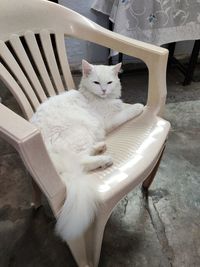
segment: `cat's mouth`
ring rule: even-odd
[[[103,98],[104,98],[108,95],[104,92],[101,93],[103,94],[99,95]]]
[[[108,93],[107,94],[107,90],[103,89],[102,88],[101,95],[104,97],[106,97]]]

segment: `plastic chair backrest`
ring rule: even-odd
[[[69,88],[74,88],[74,84],[67,59],[64,35],[64,31],[61,29],[60,20],[56,19],[57,14],[55,4],[39,0],[30,1],[22,0],[18,1],[14,0],[1,0],[0,5],[0,77],[10,90],[15,97],[26,117],[30,118],[38,106],[50,96],[60,93]]]

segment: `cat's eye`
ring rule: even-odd
[[[97,84],[101,84],[97,81],[92,82],[94,83]]]
[[[111,81],[110,81],[106,84],[111,84],[113,82]]]

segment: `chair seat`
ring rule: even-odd
[[[122,126],[118,128],[107,136],[106,143],[108,149],[106,153],[112,156],[113,160],[113,165],[103,171],[99,170],[92,173],[98,184],[97,189],[99,191],[102,202],[111,201],[113,196],[116,201],[116,196],[120,199],[138,184],[147,178],[156,164],[162,151],[164,145],[167,138],[170,127],[170,123],[159,117],[158,117],[151,113],[146,109],[140,116],[126,123]]]

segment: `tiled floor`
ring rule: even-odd
[[[193,83],[189,86],[183,88],[180,82],[182,78],[178,72],[171,70],[168,75],[168,91],[167,106],[165,116],[173,124],[164,156],[155,181],[151,187],[149,201],[145,202],[141,195],[140,188],[136,189],[120,202],[110,218],[105,231],[99,267],[165,267],[169,266],[180,267],[200,267],[200,163],[200,83]],[[67,246],[53,234],[54,220],[45,214],[43,207],[35,214],[30,208],[31,194],[30,179],[17,153],[4,141],[0,138],[0,267],[72,267],[76,266]],[[137,71],[131,74],[122,75],[123,99],[129,102],[145,102],[147,95],[147,74],[143,71]],[[17,110],[16,104],[12,97],[0,85],[0,94],[4,103]],[[75,77],[78,81],[80,77]]]

